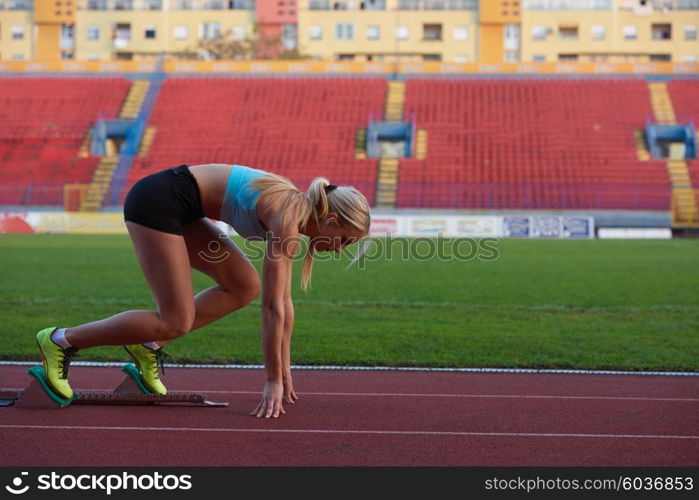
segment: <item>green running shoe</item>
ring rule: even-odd
[[[164,372],[163,363],[163,358],[168,357],[163,351],[163,349],[153,350],[140,344],[123,346],[134,361],[141,375],[144,385],[154,394],[158,394],[163,395],[167,394],[167,389],[159,378],[158,367]]]
[[[47,381],[50,387],[61,397],[67,399],[72,399],[74,394],[68,382],[69,365],[73,357],[75,357],[78,350],[73,348],[69,349],[65,349],[52,341],[51,336],[57,327],[51,327],[39,331],[36,336],[37,342],[41,355],[42,363],[47,375]]]

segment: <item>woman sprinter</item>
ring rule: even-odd
[[[157,394],[167,394],[158,374],[158,364],[162,363],[163,345],[245,306],[262,292],[261,335],[267,381],[259,405],[250,415],[275,417],[284,412],[282,401],[293,403],[296,399],[290,371],[290,342],[294,321],[294,310],[291,298],[292,261],[299,251],[302,235],[310,238],[302,270],[301,283],[304,291],[310,283],[314,251],[338,251],[368,234],[370,222],[369,206],[364,196],[353,187],[332,185],[323,177],[316,178],[304,194],[285,178],[264,171],[237,165],[208,164],[190,167],[183,165],[147,176],[136,183],[127,196],[124,207],[126,225],[142,270],[155,299],[158,311],[130,310],[102,320],[68,328],[46,328],[36,334],[49,384],[61,396],[69,400],[74,395],[68,381],[69,362],[78,350],[103,345],[123,345],[136,364],[148,389]],[[261,280],[252,264],[244,254],[210,219],[226,221],[244,238],[266,240],[266,248]],[[194,296],[190,267],[212,277],[217,285]],[[218,250],[216,256],[211,255],[212,246]]]

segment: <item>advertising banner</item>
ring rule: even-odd
[[[595,238],[594,218],[586,216],[502,216],[454,215],[432,216],[386,215],[373,217],[370,232],[370,236],[472,238]],[[0,212],[0,233],[56,233],[79,234],[127,234],[122,214],[118,212],[98,213],[70,212]],[[222,222],[215,221],[223,234],[236,235],[234,229]]]

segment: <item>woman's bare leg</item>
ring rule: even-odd
[[[144,275],[150,287],[157,305],[158,311],[133,310],[121,313],[106,319],[67,329],[65,335],[67,341],[76,348],[81,349],[103,345],[121,345],[170,340],[186,334],[191,329],[195,315],[190,266],[186,245],[183,237],[155,230],[130,222],[125,222]]]
[[[191,330],[203,327],[249,304],[259,293],[261,285],[258,273],[244,253],[209,219],[202,219],[184,226],[183,231],[191,267],[209,276],[216,282],[217,286],[205,290],[195,296],[195,318]]]

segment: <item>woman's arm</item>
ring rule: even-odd
[[[278,218],[269,222],[271,235],[268,239],[266,255],[263,266],[263,288],[261,309],[262,337],[262,346],[267,380],[260,405],[251,413],[259,417],[278,417],[280,413],[284,413],[282,402],[284,394],[284,375],[289,363],[288,345],[290,340],[290,333],[286,335],[287,318],[286,292],[291,278],[291,266],[298,249],[299,235],[286,231]],[[290,325],[293,327],[293,311]],[[285,338],[287,339],[285,352]]]
[[[290,368],[291,364],[291,338],[293,333],[294,321],[294,308],[290,292],[291,284],[291,272],[289,272],[286,287],[284,301],[285,308],[284,315],[284,328],[282,342],[283,383],[284,387],[284,402],[293,403],[298,399],[293,387],[291,372]]]
[[[290,272],[290,262],[283,259],[271,259],[267,256],[263,267],[263,292],[261,313],[263,350],[267,380],[270,381],[281,382],[283,378],[284,364],[282,349],[284,334],[286,308],[283,293],[287,276]]]

